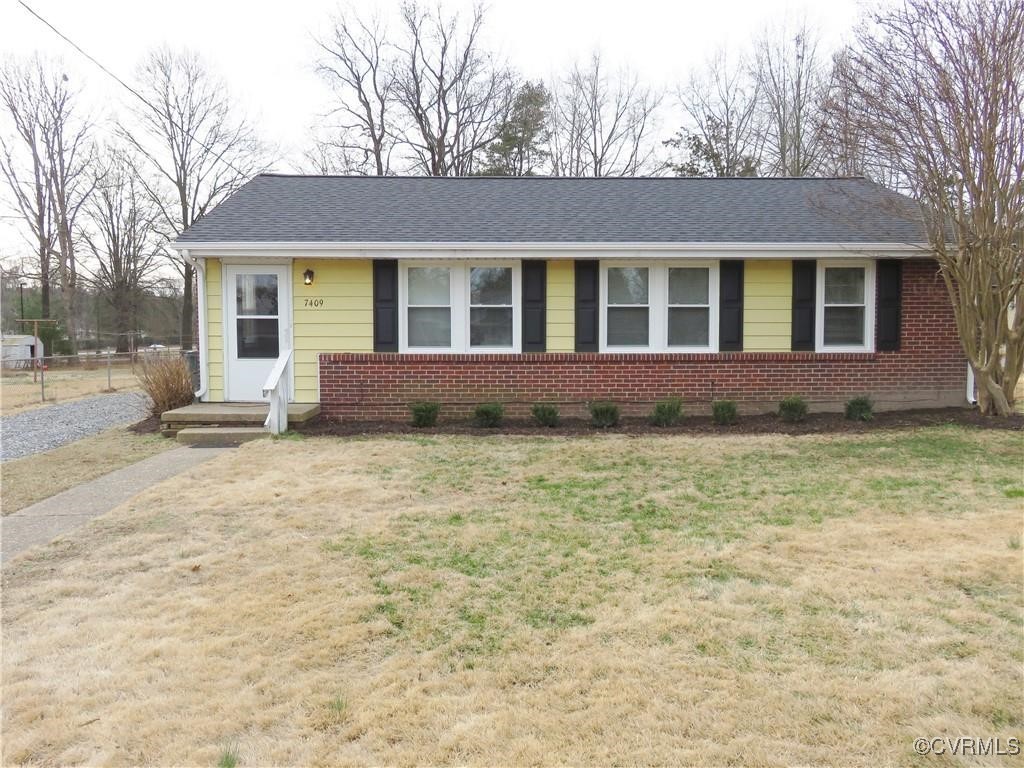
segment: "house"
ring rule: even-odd
[[[534,402],[558,402],[565,414],[582,413],[586,401],[615,400],[626,413],[646,412],[659,397],[682,396],[698,412],[714,399],[735,398],[746,412],[773,409],[782,396],[801,394],[817,409],[837,409],[851,396],[869,394],[880,408],[965,405],[967,371],[944,284],[926,247],[920,214],[912,201],[861,178],[819,179],[326,177],[264,174],[256,177],[176,239],[173,247],[199,267],[200,399],[207,402],[263,401],[265,390],[280,387],[293,403],[318,403],[327,416],[364,419],[406,419],[410,401],[440,400],[445,416],[465,415],[480,402],[502,401],[511,415],[525,415]]]

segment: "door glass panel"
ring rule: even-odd
[[[450,269],[445,267],[409,267],[408,272],[408,305],[437,305],[446,306],[450,304]]]
[[[483,308],[471,307],[470,325],[471,347],[511,347],[513,342],[513,323],[512,308],[493,308],[489,307]]]
[[[279,353],[278,324],[277,318],[237,318],[237,358],[244,359],[278,358]]]
[[[608,304],[648,304],[649,287],[648,269],[636,267],[614,267],[607,270],[608,290]]]
[[[683,308],[675,307],[669,309],[668,346],[689,347],[706,347],[709,343],[709,308]]]
[[[274,316],[278,315],[278,279],[276,274],[239,274],[236,278],[236,315],[241,316],[251,316],[255,315]]]
[[[417,307],[409,306],[408,311],[408,347],[429,347],[446,348],[451,346],[451,310],[447,307]]]
[[[647,307],[608,307],[608,319],[607,342],[608,346],[647,346],[649,332],[648,311]]]

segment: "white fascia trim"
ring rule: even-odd
[[[835,257],[848,257],[852,254],[869,254],[876,257],[899,258],[931,254],[930,246],[924,243],[894,243],[890,242],[860,243],[827,242],[815,243],[718,243],[696,242],[674,243],[600,243],[444,242],[380,242],[376,243],[338,242],[308,243],[291,241],[283,242],[238,242],[172,243],[171,247],[180,252],[187,250],[194,255],[213,256],[229,253],[234,256],[279,255],[284,252],[309,258],[480,258],[494,252],[494,258],[541,258],[560,253],[598,252],[622,258],[637,256],[663,258],[778,258],[780,254],[796,255],[801,258]]]

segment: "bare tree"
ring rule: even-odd
[[[156,289],[161,281],[158,271],[163,260],[159,243],[158,224],[160,213],[134,170],[137,165],[121,151],[111,152],[108,166],[95,174],[96,191],[85,209],[90,225],[86,241],[95,263],[88,280],[93,287],[113,309],[118,352],[128,352],[130,334],[138,328],[139,311],[146,291]]]
[[[690,123],[665,145],[677,148],[688,145],[692,157],[694,150],[712,160],[714,175],[727,177],[756,175],[763,147],[763,135],[758,124],[760,91],[757,79],[751,76],[749,64],[742,58],[732,63],[723,49],[709,59],[702,70],[692,72],[686,85],[678,90],[678,99]],[[690,157],[690,165],[676,165],[677,172],[685,169],[691,176],[695,158]]]
[[[77,351],[78,323],[78,268],[76,251],[79,235],[77,224],[78,215],[94,189],[92,166],[95,155],[91,122],[80,115],[76,105],[78,94],[69,88],[67,76],[53,74],[44,93],[44,122],[43,139],[48,167],[47,176],[57,238],[58,274],[60,289],[64,299],[64,323],[70,342],[72,354]]]
[[[858,47],[852,52],[844,86],[853,94],[850,116],[874,153],[892,158],[912,186],[924,212],[930,245],[952,302],[962,346],[976,376],[980,411],[1007,416],[1013,411],[1014,393],[1024,362],[1024,5],[1018,0],[905,0],[894,8],[877,13],[858,29]]]
[[[247,120],[234,114],[234,106],[223,82],[212,74],[197,54],[190,52],[176,52],[164,48],[153,51],[142,64],[139,75],[141,93],[147,103],[135,109],[136,128],[120,124],[118,132],[134,149],[140,159],[137,170],[160,215],[161,230],[167,238],[177,235],[251,178],[268,167],[266,149]],[[177,262],[184,280],[181,326],[181,341],[184,349],[191,349],[193,341],[193,267],[187,262]]]
[[[483,6],[476,6],[468,25],[462,25],[457,14],[446,17],[440,7],[428,13],[412,1],[402,5],[402,19],[405,35],[396,65],[396,96],[410,124],[402,133],[402,141],[412,152],[417,168],[430,176],[471,175],[479,154],[495,138],[512,105],[516,83],[511,71],[494,61],[493,56],[481,47],[480,35],[484,20]]]
[[[0,72],[0,96],[12,130],[0,132],[0,171],[10,190],[14,210],[29,230],[38,265],[38,277],[41,287],[42,317],[49,318],[51,313],[50,290],[50,267],[57,240],[49,180],[50,169],[45,147],[46,117],[44,90],[47,86],[45,67],[40,59],[24,63],[8,62]]]
[[[322,52],[316,68],[335,95],[335,103],[327,116],[334,119],[327,136],[315,138],[315,148],[306,155],[316,166],[351,172],[381,175],[389,173],[392,154],[399,131],[396,125],[396,79],[393,48],[387,43],[387,31],[376,16],[368,22],[361,21],[351,9],[346,9],[334,19],[331,31],[327,37],[316,41]]]
[[[764,138],[764,162],[766,171],[771,175],[790,176],[812,175],[821,161],[822,145],[818,128],[821,124],[820,113],[825,94],[824,68],[819,58],[817,36],[805,21],[793,28],[780,28],[768,33],[756,43],[754,68],[761,97]]]
[[[819,134],[822,145],[820,171],[837,176],[865,176],[888,188],[905,193],[910,193],[909,180],[903,177],[894,159],[879,153],[877,145],[870,141],[853,113],[857,95],[850,89],[851,75],[851,51],[843,47],[832,56],[832,65],[820,118]]]
[[[551,89],[552,96],[551,157],[553,174],[561,176],[631,176],[652,170],[655,147],[650,137],[662,95],[642,86],[637,75],[624,70],[611,77],[604,69],[600,54],[594,53],[586,69],[577,65]]]

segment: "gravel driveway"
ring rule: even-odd
[[[0,417],[0,462],[48,450],[116,426],[133,423],[149,416],[149,401],[146,395],[135,392],[105,395],[51,405],[7,416]]]

